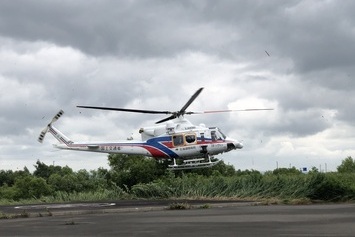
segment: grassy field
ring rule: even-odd
[[[195,174],[184,175],[180,177],[168,178],[167,177],[144,184],[137,184],[128,189],[123,189],[118,187],[91,191],[75,192],[56,191],[52,195],[42,196],[39,198],[31,198],[16,200],[0,199],[1,205],[5,205],[19,203],[49,203],[58,202],[89,201],[127,199],[222,199],[249,200],[256,200],[268,203],[288,203],[292,204],[317,202],[321,201],[326,202],[343,202],[355,200],[355,174],[325,173],[299,174],[283,174],[279,175],[271,174],[263,174],[254,173],[246,175],[225,177],[223,176],[213,176],[207,177]]]
[[[300,200],[341,201],[355,200],[355,174],[318,173],[313,174],[281,175],[260,175],[254,174],[250,175],[226,177],[215,177],[187,176],[170,180],[161,180],[147,184],[140,184],[133,186],[131,191],[134,196],[141,198],[222,198],[249,199],[258,200],[275,199],[292,202],[292,200]]]
[[[355,160],[350,157],[346,158],[338,168],[338,172],[321,173],[315,168],[305,174],[295,168],[280,168],[263,174],[254,170],[236,171],[233,166],[227,165],[222,162],[212,168],[183,171],[167,171],[165,167],[153,160],[142,157],[128,156],[119,156],[109,155],[111,170],[100,168],[92,171],[80,170],[75,172],[68,167],[48,165],[38,161],[35,166],[36,170],[32,173],[27,169],[16,171],[0,171],[0,205],[38,203],[111,200],[134,199],[223,199],[246,200],[256,200],[268,203],[300,203],[323,202],[346,202],[355,200]]]

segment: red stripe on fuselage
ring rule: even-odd
[[[168,142],[161,142],[161,144],[169,148],[173,148],[172,142],[170,141]]]
[[[169,155],[154,147],[145,145],[142,147],[144,148],[153,156],[151,157],[158,158],[164,158],[169,157]]]

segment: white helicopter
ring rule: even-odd
[[[52,125],[65,113],[61,110],[57,113],[52,120],[40,134],[38,140],[42,143],[47,132],[51,133],[60,143],[53,146],[56,148],[70,150],[115,154],[142,155],[154,158],[158,160],[168,159],[172,163],[168,165],[168,169],[173,170],[193,169],[200,168],[211,167],[217,164],[220,160],[214,158],[215,155],[234,150],[243,148],[243,144],[237,140],[226,137],[218,127],[207,127],[203,124],[198,125],[194,125],[184,117],[185,115],[226,112],[242,111],[273,110],[271,109],[254,109],[232,110],[202,111],[204,112],[187,112],[186,110],[190,104],[194,101],[204,88],[199,88],[188,101],[180,110],[175,112],[167,111],[163,111],[132,109],[103,107],[87,106],[76,106],[79,108],[117,111],[152,114],[170,114],[170,116],[157,122],[155,126],[141,128],[139,132],[141,135],[141,140],[124,140],[112,142],[74,142],[67,137]]]

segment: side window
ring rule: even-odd
[[[187,143],[192,144],[190,143],[195,143],[196,141],[196,136],[193,134],[189,134],[185,136],[185,139]]]
[[[173,137],[172,135],[173,145],[176,146],[180,146],[184,144],[183,135],[174,135]]]
[[[216,141],[217,139],[216,131],[211,131],[211,135],[212,141]]]
[[[201,138],[201,142],[202,140],[204,143],[205,139],[205,134],[204,133],[200,133]]]

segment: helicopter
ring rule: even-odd
[[[195,125],[185,118],[185,115],[202,114],[242,111],[273,110],[271,109],[252,109],[230,110],[220,110],[196,112],[186,111],[189,106],[199,95],[203,91],[203,87],[197,90],[180,110],[174,112],[170,111],[165,111],[134,109],[108,107],[86,106],[78,105],[77,108],[128,112],[148,114],[168,114],[169,116],[156,122],[154,126],[140,128],[139,132],[141,136],[141,140],[136,140],[130,139],[111,142],[74,142],[52,125],[65,113],[61,109],[53,118],[50,122],[41,132],[38,138],[38,142],[42,143],[47,132],[53,135],[59,142],[59,144],[54,144],[54,148],[69,150],[115,154],[140,155],[154,158],[159,161],[169,160],[168,170],[175,170],[193,169],[211,167],[221,161],[213,156],[234,150],[243,148],[243,144],[239,141],[228,137],[217,127],[208,127],[204,124]]]

